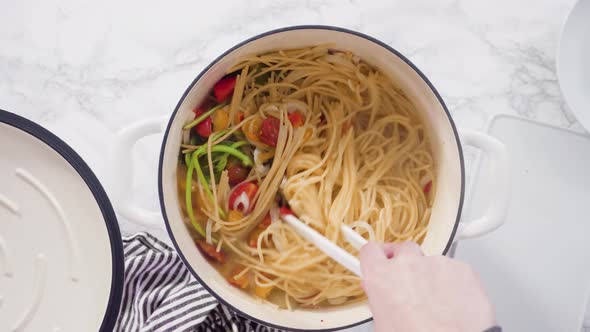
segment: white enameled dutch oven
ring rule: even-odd
[[[132,205],[125,194],[130,186],[131,169],[118,169],[118,200],[121,214],[131,219],[151,223],[160,223],[163,216],[170,236],[182,259],[193,274],[217,299],[244,315],[269,326],[294,330],[334,330],[353,326],[371,320],[371,314],[366,303],[360,303],[329,308],[282,310],[264,303],[233,287],[209,264],[196,247],[183,220],[179,203],[182,198],[178,196],[176,172],[183,125],[194,117],[193,109],[200,104],[216,82],[226,74],[226,70],[244,56],[276,50],[302,47],[330,43],[336,48],[353,52],[388,75],[400,84],[417,108],[425,122],[432,141],[438,184],[428,233],[422,245],[424,252],[429,255],[439,255],[447,253],[453,241],[482,235],[499,227],[503,222],[508,203],[507,155],[503,145],[491,137],[472,131],[457,131],[449,112],[440,96],[425,76],[405,57],[389,46],[371,37],[355,32],[339,28],[323,26],[295,26],[268,32],[247,40],[225,52],[202,71],[187,89],[167,123],[162,119],[143,121],[121,131],[115,159],[124,160],[137,140],[144,136],[165,130],[159,161],[159,190],[162,216]],[[465,180],[462,150],[459,138],[464,145],[470,145],[482,150],[495,166],[491,168],[492,175],[496,180],[496,189],[481,217],[467,222],[460,222],[465,189]]]

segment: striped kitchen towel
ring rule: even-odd
[[[132,236],[123,238],[125,257],[125,284],[120,313],[114,330],[118,332],[190,332],[204,331],[209,332],[215,331],[240,332],[278,332],[279,330],[267,328],[238,315],[216,301],[193,277],[173,250],[164,243],[146,233],[140,233]]]

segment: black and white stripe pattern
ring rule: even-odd
[[[203,321],[212,309],[217,306],[217,302],[190,274],[174,251],[160,241],[148,234],[139,234],[134,236],[123,239],[125,254],[125,284],[120,315],[114,331],[166,332],[171,331],[191,331]]]
[[[229,332],[246,331],[266,332],[277,331],[255,323],[236,314],[221,305],[195,280],[174,251],[165,244],[148,234],[141,233],[123,239],[125,255],[125,284],[120,313],[115,331],[120,332],[170,332],[225,331]]]
[[[248,319],[244,318],[233,312],[223,305],[217,306],[198,327],[195,331],[200,332],[215,332],[219,331],[230,332],[242,331],[253,332],[281,332],[281,330],[267,327],[256,323]]]

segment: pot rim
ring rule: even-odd
[[[321,329],[294,329],[274,324],[251,316],[243,312],[214,292],[192,267],[180,249],[170,226],[163,197],[163,189],[162,172],[164,160],[164,153],[172,123],[186,97],[201,78],[207,73],[210,68],[235,50],[255,40],[275,34],[297,30],[329,30],[353,35],[370,41],[384,48],[398,57],[414,70],[427,85],[434,94],[444,110],[454,135],[457,144],[461,176],[461,189],[456,219],[449,239],[442,254],[445,255],[449,250],[453,242],[461,216],[465,193],[465,170],[463,153],[457,129],[449,111],[441,96],[425,75],[407,58],[395,49],[375,38],[356,31],[334,26],[324,25],[295,25],[271,30],[247,39],[235,45],[216,58],[200,72],[187,88],[181,97],[169,119],[163,138],[158,166],[158,190],[162,214],[168,234],[179,256],[187,268],[203,287],[220,302],[239,314],[255,322],[272,328],[293,331],[335,331],[354,327],[372,321],[372,317],[355,323],[333,328]]]

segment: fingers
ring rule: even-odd
[[[419,245],[414,242],[407,241],[400,243],[389,243],[385,244],[387,247],[386,256],[387,252],[391,252],[393,256],[409,255],[416,256],[422,256],[424,255]]]
[[[371,241],[362,247],[359,254],[360,258],[361,272],[364,280],[371,279],[373,275],[375,275],[377,270],[385,265],[388,258],[385,253],[383,248],[383,244]],[[361,285],[366,292],[365,284],[361,284]]]
[[[383,248],[383,244],[371,241],[362,247],[359,254],[361,262],[361,266],[362,268],[363,262],[371,264],[377,262],[387,259]]]
[[[413,242],[408,241],[401,243],[384,243],[370,242],[361,248],[360,252],[361,264],[362,261],[373,262],[385,259],[390,259],[397,255],[408,255],[423,256],[423,253],[419,245]]]
[[[360,249],[360,255],[361,271],[365,277],[370,274],[370,270],[374,269],[385,264],[387,260],[397,256],[408,255],[419,256],[423,256],[423,253],[419,245],[413,242],[408,241],[401,243],[385,243],[369,242]]]

